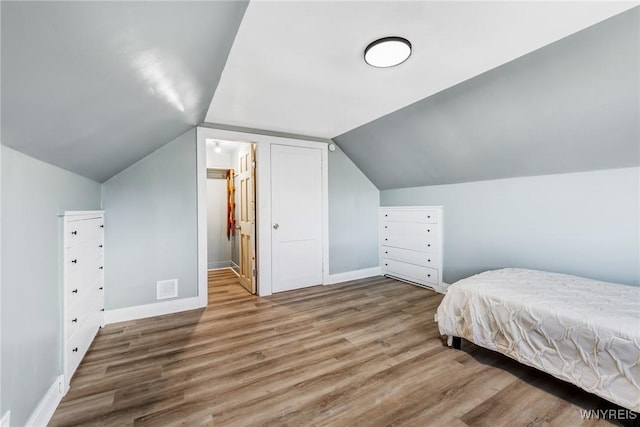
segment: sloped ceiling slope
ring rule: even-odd
[[[332,138],[542,47],[635,6],[634,2],[526,1],[391,1],[252,1],[248,7],[206,118],[207,122],[328,138]],[[363,51],[371,41],[389,35],[408,37],[414,47],[411,58],[400,66],[386,69],[370,67],[363,61]]]
[[[636,166],[640,164],[640,8],[636,7],[543,48],[334,138],[336,142],[379,189],[389,189],[525,176]],[[425,69],[424,78],[428,78],[429,72]]]
[[[1,27],[2,143],[34,157],[101,182],[203,121],[248,2],[3,2]]]

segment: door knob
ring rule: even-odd
[[[275,223],[273,226],[273,229],[277,230],[279,228],[279,224]]]

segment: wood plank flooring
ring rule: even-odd
[[[462,351],[445,348],[433,316],[442,296],[431,291],[382,277],[323,287],[319,286],[260,298],[247,293],[229,269],[209,273],[209,306],[205,309],[110,325],[100,331],[72,380],[70,389],[51,420],[51,426],[87,425],[102,426],[266,426],[283,425],[308,426],[536,426],[611,425],[604,421],[583,421],[579,410],[606,407],[605,401],[498,354],[463,341]]]

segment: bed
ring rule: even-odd
[[[502,353],[524,364],[534,367],[630,410],[640,413],[640,287],[603,282],[569,275],[532,270],[508,268],[486,272],[461,280],[450,286],[437,311],[436,318],[440,333],[448,336],[449,344],[463,338],[483,347]]]

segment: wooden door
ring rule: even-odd
[[[239,185],[239,196],[240,202],[239,206],[240,244],[239,269],[240,281],[241,285],[247,289],[251,294],[256,294],[255,248],[255,147],[252,143],[246,150],[242,150],[239,155],[240,160],[238,181]]]
[[[323,276],[322,203],[322,154],[320,149],[288,146],[273,144],[271,148],[272,243],[272,291],[277,292],[321,284]]]

